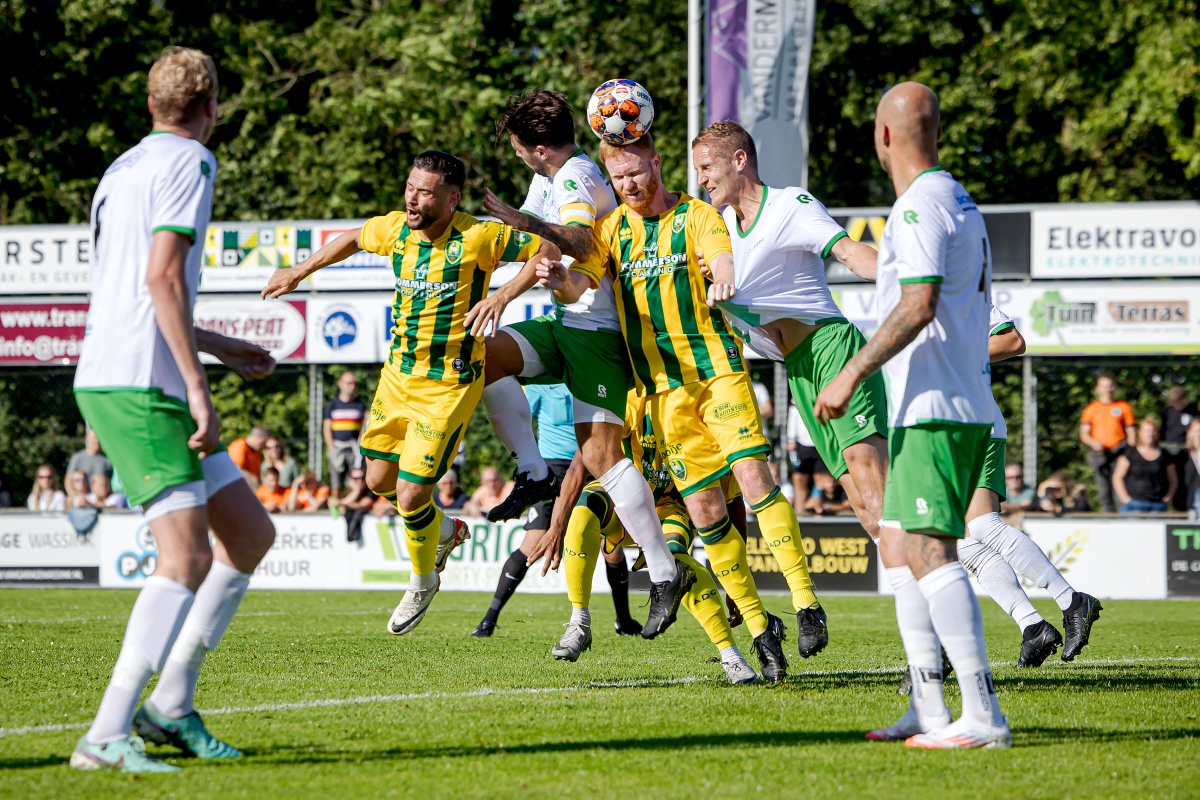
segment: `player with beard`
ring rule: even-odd
[[[344,233],[296,267],[275,271],[261,295],[276,298],[295,290],[304,278],[363,249],[391,258],[396,277],[393,340],[361,439],[369,488],[395,505],[401,515],[412,566],[410,585],[386,628],[393,635],[404,635],[419,625],[440,585],[439,575],[451,551],[470,536],[465,523],[448,517],[431,501],[435,486],[450,465],[483,390],[484,332],[498,323],[506,304],[534,284],[533,261],[560,255],[556,246],[499,222],[482,221],[457,210],[466,176],[465,164],[453,155],[431,150],[416,156],[405,186],[405,209],[369,219],[362,227]],[[490,274],[501,262],[528,261],[515,278],[488,297]]]
[[[783,627],[771,624],[746,566],[745,543],[732,527],[719,481],[733,472],[790,587],[800,629],[798,638],[802,657],[819,652],[829,640],[823,612],[813,591],[794,512],[771,477],[765,459],[771,447],[764,437],[758,407],[740,350],[721,313],[706,306],[706,283],[695,254],[703,250],[714,264],[722,265],[731,258],[728,232],[714,207],[682,193],[668,193],[661,184],[661,161],[650,134],[623,148],[602,143],[601,156],[623,203],[597,226],[592,256],[568,269],[560,263],[538,264],[538,274],[561,302],[570,302],[609,275],[614,282],[618,307],[639,395],[646,395],[662,457],[708,552],[714,571],[742,613],[761,654],[785,663],[780,642]]]

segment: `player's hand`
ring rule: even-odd
[[[704,278],[711,280],[712,274],[710,267],[709,267],[702,251],[696,249],[695,254],[701,274]]]
[[[503,223],[519,230],[523,229],[522,224],[528,217],[502,201],[489,189],[485,189],[483,204],[485,210]]]
[[[509,300],[504,290],[499,290],[478,303],[468,311],[465,317],[464,326],[470,329],[471,335],[477,338],[487,335],[494,336],[500,327],[500,321]]]
[[[298,267],[276,269],[271,276],[267,284],[259,295],[264,299],[275,299],[296,290],[305,276],[303,271]]]
[[[551,261],[544,258],[535,266],[535,274],[541,284],[552,291],[562,290],[566,285],[568,277],[568,268],[560,261]]]
[[[708,289],[708,294],[707,305],[714,308],[718,303],[727,301],[733,298],[736,293],[735,287],[731,284],[727,283],[711,283]]]
[[[187,390],[188,408],[197,428],[188,441],[188,447],[203,454],[207,454],[213,451],[219,442],[219,421],[217,413],[213,406],[208,388],[204,386]]]
[[[546,531],[536,546],[534,551],[527,559],[527,566],[532,566],[540,559],[545,558],[541,572],[541,576],[546,576],[550,570],[558,572],[561,564],[565,527],[552,525],[550,530]]]
[[[814,405],[814,414],[822,425],[830,420],[840,418],[846,414],[850,400],[858,385],[858,381],[851,377],[843,370],[820,392]]]
[[[276,364],[275,360],[267,350],[252,343],[241,340],[231,338],[224,345],[223,352],[215,354],[222,363],[247,380],[257,380],[268,376],[275,370]]]

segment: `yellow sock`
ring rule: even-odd
[[[804,554],[799,525],[793,508],[782,495],[777,486],[767,497],[751,507],[758,518],[761,534],[777,561],[791,591],[794,608],[798,611],[818,604]]]
[[[697,529],[711,565],[725,591],[731,596],[741,612],[751,635],[757,637],[768,628],[768,618],[750,572],[745,541],[726,516],[722,521],[711,527]]]
[[[691,567],[697,576],[697,580],[683,599],[683,605],[701,625],[712,642],[719,651],[734,644],[733,634],[727,619],[723,602],[716,584],[707,568],[699,564],[692,556],[685,553],[677,552],[672,548],[676,560]]]
[[[439,541],[441,525],[444,515],[438,507],[430,501],[423,506],[409,513],[404,512],[400,514],[404,524],[406,541],[413,570],[418,575],[429,575],[436,570],[436,554]]]
[[[384,499],[396,509],[398,513],[402,514],[404,513],[397,503],[396,492],[394,491],[388,493],[381,493],[377,495]]]
[[[600,521],[593,511],[586,505],[577,505],[571,513],[564,538],[563,561],[569,601],[574,609],[584,609],[589,607],[591,595],[593,574],[598,560],[602,539]]]

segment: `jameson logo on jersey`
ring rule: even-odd
[[[465,314],[486,297],[491,273],[500,262],[529,260],[540,247],[540,239],[497,222],[485,222],[457,211],[446,231],[437,240],[429,241],[407,226],[404,213],[398,211],[366,221],[360,234],[364,250],[390,257],[396,279],[393,310],[394,328],[388,363],[404,373],[452,383],[469,383],[481,376],[485,346],[465,328]]]
[[[698,250],[710,259],[731,251],[728,234],[716,208],[681,193],[677,204],[656,217],[642,217],[623,205],[599,222],[595,230],[593,254],[587,261],[572,265],[572,269],[586,275],[595,287],[606,278],[613,278],[620,321],[632,362],[638,394],[652,394],[713,377],[745,371],[739,348],[721,313],[706,306],[707,286],[695,255]]]

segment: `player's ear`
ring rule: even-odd
[[[938,143],[941,141],[943,133],[943,127],[939,124],[936,135],[935,141]]]
[[[155,106],[153,96],[149,95],[147,97],[147,107],[153,120],[155,113]]]

